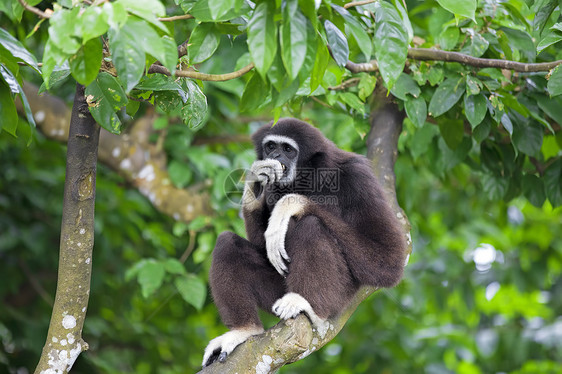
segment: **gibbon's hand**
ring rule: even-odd
[[[283,168],[282,164],[278,161],[274,159],[256,160],[252,165],[250,171],[257,176],[258,181],[263,185],[272,184],[279,181],[283,176]]]

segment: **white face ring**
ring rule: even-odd
[[[281,135],[268,135],[263,139],[262,143],[262,147],[267,143],[271,141],[277,143],[277,144],[284,143],[288,144],[292,147],[298,152],[299,150],[298,144],[291,138]]]

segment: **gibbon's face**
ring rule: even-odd
[[[275,159],[281,163],[283,170],[283,177],[281,182],[290,182],[294,180],[296,173],[296,167],[299,151],[299,147],[295,140],[286,136],[280,135],[267,135],[263,140],[262,144],[264,159]]]

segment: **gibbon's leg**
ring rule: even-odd
[[[244,342],[248,337],[264,332],[263,327],[258,315],[258,307],[270,311],[274,302],[286,292],[283,277],[277,273],[266,258],[265,249],[258,248],[247,240],[231,232],[224,232],[218,237],[214,251],[209,277],[212,295],[224,324],[232,330],[210,341],[205,352],[202,366],[206,366],[218,359],[223,362],[226,357],[238,345]]]
[[[276,302],[273,307],[273,312],[282,318],[292,318],[301,311],[307,313],[314,324],[318,325],[319,321],[315,322],[315,317],[310,315],[310,308],[319,319],[323,320],[336,315],[343,309],[354,294],[357,288],[340,248],[337,239],[326,228],[318,217],[309,215],[297,220],[291,218],[286,237],[286,249],[290,259],[286,281],[288,293]]]

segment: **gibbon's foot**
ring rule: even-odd
[[[316,314],[308,301],[300,295],[296,293],[291,292],[286,294],[275,302],[272,308],[273,313],[284,320],[296,317],[301,312],[305,313],[322,338],[324,337],[329,327],[328,321],[321,318]]]
[[[203,368],[211,364],[217,360],[220,362],[225,362],[228,355],[239,345],[247,340],[251,336],[260,334],[265,330],[260,326],[253,326],[251,327],[231,330],[222,335],[211,340],[205,349],[202,364]]]

